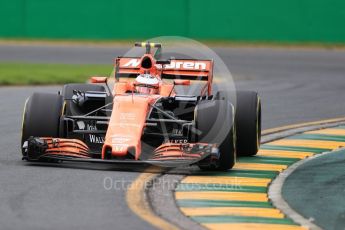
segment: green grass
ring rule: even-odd
[[[57,84],[74,83],[85,82],[91,76],[110,76],[113,69],[112,65],[100,65],[92,64],[88,65],[80,64],[43,64],[21,63],[0,63],[0,85],[40,85]]]

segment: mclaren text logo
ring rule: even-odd
[[[206,63],[202,62],[194,61],[171,61],[171,63],[167,65],[165,65],[165,69],[181,69],[200,70],[206,70],[207,68],[207,67]],[[140,64],[140,59],[132,59],[130,60],[121,67],[135,68],[138,68]]]

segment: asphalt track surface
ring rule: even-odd
[[[143,221],[132,213],[128,208],[125,199],[126,188],[120,188],[129,184],[139,175],[140,171],[133,168],[86,165],[43,166],[25,163],[20,160],[19,142],[22,111],[25,99],[33,92],[38,91],[42,92],[57,91],[60,87],[9,87],[0,89],[1,118],[0,123],[1,132],[0,179],[1,184],[0,189],[0,223],[2,229],[142,229],[152,229],[151,225]],[[264,129],[290,124],[345,116],[345,110],[345,55],[345,51],[327,50],[280,49],[273,48],[213,48],[228,66],[234,76],[237,89],[254,89],[260,93],[263,105],[263,125]],[[98,47],[26,46],[7,46],[0,46],[0,61],[54,63],[107,63],[111,66],[113,58],[126,52],[125,48]],[[116,183],[116,188],[109,189],[110,185]]]

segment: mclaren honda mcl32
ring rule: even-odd
[[[261,135],[261,104],[257,93],[249,91],[237,91],[232,99],[225,91],[212,92],[213,70],[213,60],[177,59],[159,60],[156,55],[161,49],[161,44],[147,42],[134,44],[147,50],[141,57],[119,57],[115,59],[113,77],[115,81],[112,87],[107,77],[91,77],[91,84],[64,84],[62,91],[57,93],[35,93],[28,98],[25,105],[23,117],[21,144],[23,159],[28,161],[51,162],[76,161],[120,164],[145,163],[168,167],[174,167],[184,165],[197,165],[204,170],[229,170],[235,165],[236,155],[255,155],[259,147]],[[198,95],[178,95],[176,87],[188,87],[196,80],[201,86]]]

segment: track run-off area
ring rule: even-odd
[[[61,86],[22,87],[0,87],[0,93],[2,113],[0,124],[2,130],[0,164],[1,197],[0,212],[0,222],[4,229],[60,229],[64,228],[87,229],[126,229],[179,228],[192,229],[188,226],[215,228],[234,226],[253,229],[265,226],[288,229],[303,228],[294,220],[286,216],[284,212],[275,208],[267,194],[269,185],[280,172],[304,158],[309,158],[324,152],[328,152],[344,146],[344,127],[340,126],[301,133],[264,143],[257,157],[251,158],[239,158],[238,163],[233,170],[225,173],[204,173],[192,167],[190,171],[183,169],[172,174],[180,178],[180,183],[176,183],[174,188],[176,201],[173,205],[189,218],[180,217],[179,226],[160,212],[172,208],[168,205],[170,197],[157,196],[155,200],[149,199],[155,192],[138,197],[128,197],[129,187],[140,177],[144,180],[150,180],[148,174],[160,175],[156,168],[147,172],[145,168],[127,168],[120,166],[99,167],[94,165],[83,165],[67,164],[49,165],[29,164],[21,161],[19,146],[22,109],[26,98],[33,92],[57,92]],[[345,113],[345,95],[343,91],[345,84],[345,52],[336,50],[280,48],[234,48],[217,47],[213,48],[228,66],[234,76],[236,87],[242,89],[257,90],[260,94],[263,106],[263,129],[267,130],[286,125],[343,117]],[[128,48],[74,46],[36,45],[24,45],[20,46],[2,45],[0,49],[0,60],[23,62],[56,63],[110,63],[114,57],[124,54]],[[314,186],[301,186],[309,180],[305,177],[294,176],[299,167],[286,180],[286,186],[283,186],[283,197],[295,211],[316,225],[325,229],[333,229],[341,225],[345,206],[338,202],[338,207],[334,201],[343,197],[343,191],[336,194],[323,194],[317,199],[311,195],[307,198],[304,193],[312,194],[317,192],[310,189],[322,189]],[[325,191],[341,191],[338,185],[343,174],[335,174],[338,178],[332,178],[332,169],[322,163],[321,156],[310,161],[318,160],[322,167],[313,174],[323,174],[322,168],[330,176],[324,181]],[[132,209],[142,203],[141,198],[149,202],[149,208],[155,212],[157,219],[143,218],[151,215],[143,211],[139,217]],[[321,207],[334,217],[334,222],[328,222],[316,211]],[[105,183],[109,178],[113,183],[121,181],[126,187],[116,189],[108,187]],[[329,205],[328,195],[336,196]],[[315,166],[308,174],[312,177]],[[299,184],[298,189],[290,184]],[[128,201],[133,201],[134,206],[129,205]],[[334,186],[339,190],[332,190]]]
[[[273,180],[281,173],[290,166],[303,159],[312,158],[322,153],[329,153],[340,148],[345,146],[344,137],[345,139],[345,126],[338,126],[333,128],[318,129],[313,131],[309,131],[289,136],[285,138],[268,142],[262,145],[260,150],[256,157],[240,157],[233,170],[225,173],[195,173],[184,178],[182,180],[175,189],[175,198],[180,209],[183,213],[204,226],[211,229],[309,229],[319,229],[313,222],[318,220],[313,215],[314,211],[308,210],[307,219],[299,217],[294,219],[295,212],[290,215],[294,218],[289,218],[290,210],[278,209],[276,205],[281,206],[279,199],[275,205],[275,190],[269,196],[269,187]],[[303,192],[303,188],[299,187],[298,190],[302,193],[304,198],[311,195],[307,192]],[[289,199],[297,199],[288,193],[284,195]],[[338,201],[341,207],[343,201]],[[298,192],[293,195],[298,197]],[[338,224],[329,222],[330,225]],[[298,184],[303,187],[303,184]],[[298,200],[303,203],[303,200]],[[315,207],[317,212],[318,207]]]

